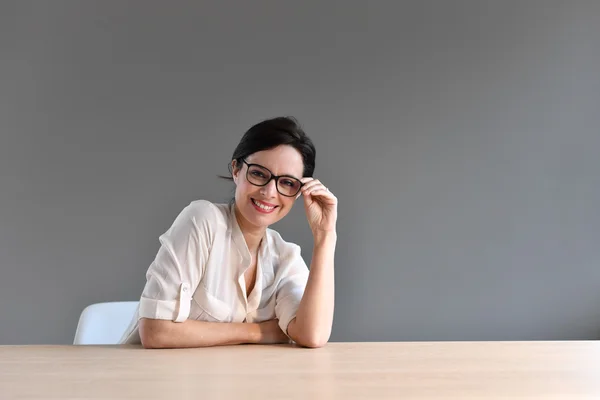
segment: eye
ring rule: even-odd
[[[295,180],[287,179],[282,179],[281,182],[284,186],[293,187],[297,186],[297,182]]]
[[[264,178],[267,176],[264,173],[258,170],[251,170],[250,173],[253,176],[260,178]]]

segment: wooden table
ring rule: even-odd
[[[399,343],[331,343],[320,349],[307,349],[290,346],[266,346],[248,345],[199,349],[147,350],[133,346],[0,346],[0,399],[195,399],[305,399],[596,399],[600,399],[600,342],[588,341],[568,342],[421,342]]]

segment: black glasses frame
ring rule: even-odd
[[[299,193],[301,189],[305,184],[298,179],[292,176],[286,175],[282,175],[278,176],[274,174],[267,168],[259,164],[249,163],[244,159],[241,160],[247,165],[246,178],[248,182],[255,186],[263,187],[269,184],[271,180],[275,180],[276,186],[276,190],[282,195],[286,197],[295,197]],[[270,177],[265,184],[261,185],[257,184],[251,181],[249,175],[249,171],[252,166],[259,167],[269,172]],[[291,195],[285,194],[280,191],[278,183],[280,178],[284,178],[293,179],[301,183],[296,193]]]

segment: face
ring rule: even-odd
[[[291,209],[298,196],[288,197],[281,194],[277,189],[275,179],[270,180],[265,186],[257,186],[248,181],[247,177],[248,165],[244,163],[240,165],[233,165],[233,177],[236,185],[235,200],[237,209],[246,223],[257,228],[265,228],[283,218]],[[288,145],[282,145],[275,148],[254,153],[246,158],[247,164],[258,164],[268,169],[273,174],[279,176],[288,176],[301,179],[303,175],[303,162],[301,154],[294,148]],[[280,177],[280,188],[291,181]],[[256,178],[261,176],[260,172],[251,168],[250,172],[256,174]]]

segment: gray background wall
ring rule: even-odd
[[[137,299],[144,284],[144,275],[158,248],[158,239],[185,205],[197,198],[226,202],[231,193],[231,184],[218,180],[243,132],[258,120],[282,114],[298,116],[318,148],[317,174],[340,198],[339,240],[336,269],[336,314],[332,341],[598,339],[600,335],[600,108],[600,1],[427,1],[281,2],[277,1],[225,2],[95,1],[1,1],[0,10],[0,344],[71,343],[80,311],[91,302]],[[300,203],[288,218],[276,227],[284,237],[301,245],[309,262],[312,241]]]

